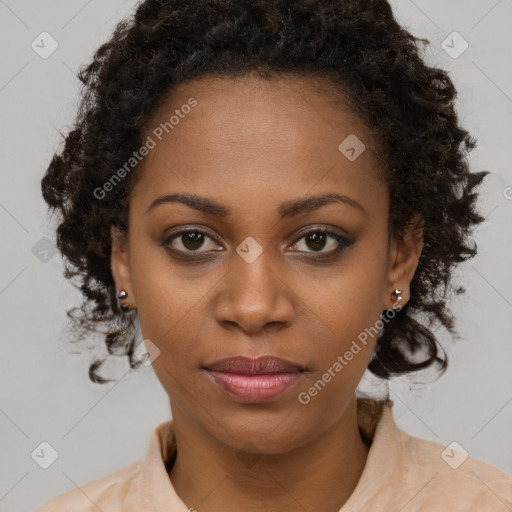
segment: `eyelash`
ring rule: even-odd
[[[304,233],[291,245],[293,246],[303,239],[312,234],[324,234],[335,239],[338,243],[338,247],[325,253],[320,253],[301,251],[305,258],[315,261],[333,260],[345,248],[353,244],[353,241],[335,232],[322,228],[316,228]],[[175,233],[165,239],[160,243],[172,254],[170,255],[176,259],[189,262],[200,261],[209,257],[213,253],[209,250],[202,253],[196,253],[193,251],[183,251],[174,249],[169,246],[173,240],[187,233],[194,233],[204,235],[217,243],[215,239],[206,232],[200,229],[186,229]],[[200,256],[184,256],[188,253],[193,254],[197,254]]]

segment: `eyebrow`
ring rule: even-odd
[[[364,213],[366,213],[363,207],[356,201],[346,196],[335,193],[330,193],[323,195],[311,196],[293,200],[282,203],[279,207],[278,212],[281,218],[287,218],[313,211],[318,209],[325,205],[337,202],[359,209]],[[230,209],[212,199],[192,194],[186,194],[176,193],[161,196],[154,200],[145,213],[149,213],[153,209],[162,204],[169,203],[181,203],[209,215],[224,218],[230,216],[232,212]]]

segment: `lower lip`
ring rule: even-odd
[[[232,396],[244,402],[248,402],[252,403],[268,401],[274,399],[288,390],[299,380],[302,372],[294,373],[278,373],[254,375],[250,376],[210,370],[207,370],[213,381]]]

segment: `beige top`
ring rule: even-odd
[[[391,401],[377,401],[365,398],[358,398],[358,422],[362,437],[371,444],[364,470],[354,492],[338,512],[370,511],[375,512],[430,512],[449,511],[512,512],[512,477],[493,466],[477,459],[469,457],[451,445],[446,447],[438,443],[413,437],[398,428],[393,418]],[[154,512],[188,512],[189,508],[180,499],[170,481],[165,463],[169,460],[171,465],[176,452],[176,446],[172,419],[156,427],[151,434],[146,455],[144,459],[54,498],[34,512]]]

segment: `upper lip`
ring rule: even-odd
[[[273,356],[262,356],[255,359],[242,356],[237,356],[219,360],[205,367],[209,370],[218,371],[246,375],[270,374],[275,373],[297,373],[303,371],[304,367],[299,364]]]

